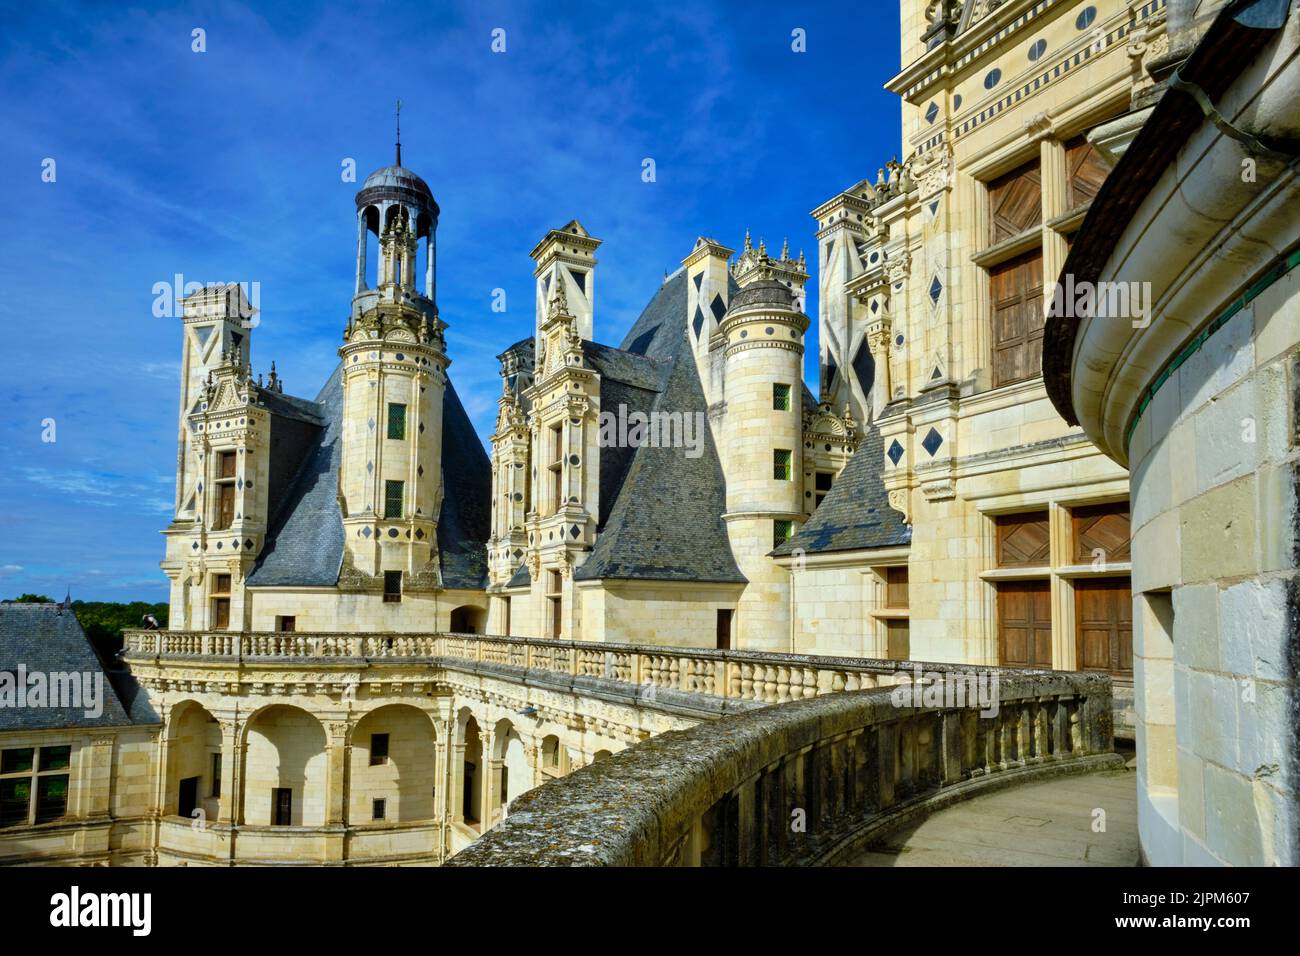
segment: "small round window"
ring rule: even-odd
[[[1001,70],[996,68],[986,74],[983,85],[986,89],[991,90],[1000,82],[1001,76]]]
[[[1031,62],[1036,61],[1043,55],[1047,48],[1047,44],[1045,39],[1037,39],[1031,46],[1028,51],[1028,58]]]
[[[1097,14],[1097,10],[1095,6],[1089,6],[1080,13],[1076,19],[1076,28],[1079,30],[1087,29],[1094,21]]]

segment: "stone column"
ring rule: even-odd
[[[436,268],[435,270],[436,257],[435,226],[431,222],[426,241],[426,268],[424,294],[431,301],[435,300]]]
[[[889,358],[891,323],[887,315],[868,323],[865,333],[875,368],[871,395],[865,396],[870,406],[873,420],[890,400],[891,390]]]
[[[351,747],[350,735],[352,727],[349,717],[330,721],[326,724],[327,738],[327,786],[325,822],[327,826],[344,826],[348,824],[349,807],[348,794]]]
[[[1077,670],[1075,599],[1073,582],[1057,573],[1062,566],[1072,564],[1072,532],[1070,510],[1053,502],[1049,507],[1049,559],[1052,569],[1049,587],[1052,610],[1052,667],[1058,670]]]
[[[367,251],[367,229],[365,211],[360,209],[358,216],[357,256],[356,266],[355,295],[366,289]]]
[[[498,789],[496,770],[500,763],[492,756],[495,739],[495,730],[480,727],[479,735],[481,750],[479,774],[481,778],[479,819],[484,832],[495,822],[496,797]]]
[[[1046,296],[1050,303],[1051,293],[1066,259],[1068,248],[1064,237],[1045,223],[1068,211],[1068,174],[1065,147],[1061,141],[1051,137],[1049,127],[1040,134],[1040,171],[1042,191],[1043,225],[1043,272]]]
[[[222,741],[221,752],[222,762],[217,822],[221,824],[234,824],[238,819],[238,806],[242,801],[240,791],[242,775],[239,771],[239,733],[240,727],[236,720],[219,718]]]

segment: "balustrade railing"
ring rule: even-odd
[[[130,630],[125,632],[126,660],[163,662],[204,659],[245,663],[335,660],[375,661],[434,660],[450,667],[504,669],[550,674],[576,680],[608,680],[645,688],[645,693],[704,695],[728,700],[769,704],[809,699],[824,694],[888,686],[912,679],[912,663],[860,658],[823,657],[775,653],[549,640],[450,633],[353,634],[318,632],[233,632]],[[962,669],[926,663],[925,669]]]
[[[943,694],[908,694],[918,687],[823,695],[726,717],[660,735],[526,793],[513,802],[504,822],[449,860],[458,866],[617,865],[793,865],[837,862],[892,829],[981,790],[1055,774],[1124,767],[1113,747],[1110,680],[1101,674],[990,669],[1000,677],[981,703]],[[782,686],[781,667],[764,667],[748,678]],[[787,685],[792,696],[809,692],[806,672],[795,679],[793,668]]]

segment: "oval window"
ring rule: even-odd
[[[1000,81],[1001,77],[1001,73],[1000,69],[994,68],[984,77],[984,87],[989,90],[993,89]]]

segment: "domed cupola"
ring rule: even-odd
[[[353,314],[356,318],[383,299],[395,301],[404,299],[417,308],[436,316],[436,232],[440,210],[426,182],[418,175],[402,165],[399,112],[395,163],[376,170],[367,177],[355,197],[358,224],[356,281]],[[400,227],[405,243],[417,248],[422,239],[425,244],[423,289],[419,288],[416,275],[411,273],[412,262],[403,262],[399,268],[383,259],[384,239]],[[368,237],[373,234],[379,242],[381,258],[375,270],[368,262]],[[388,295],[384,295],[386,284],[395,287]]]

